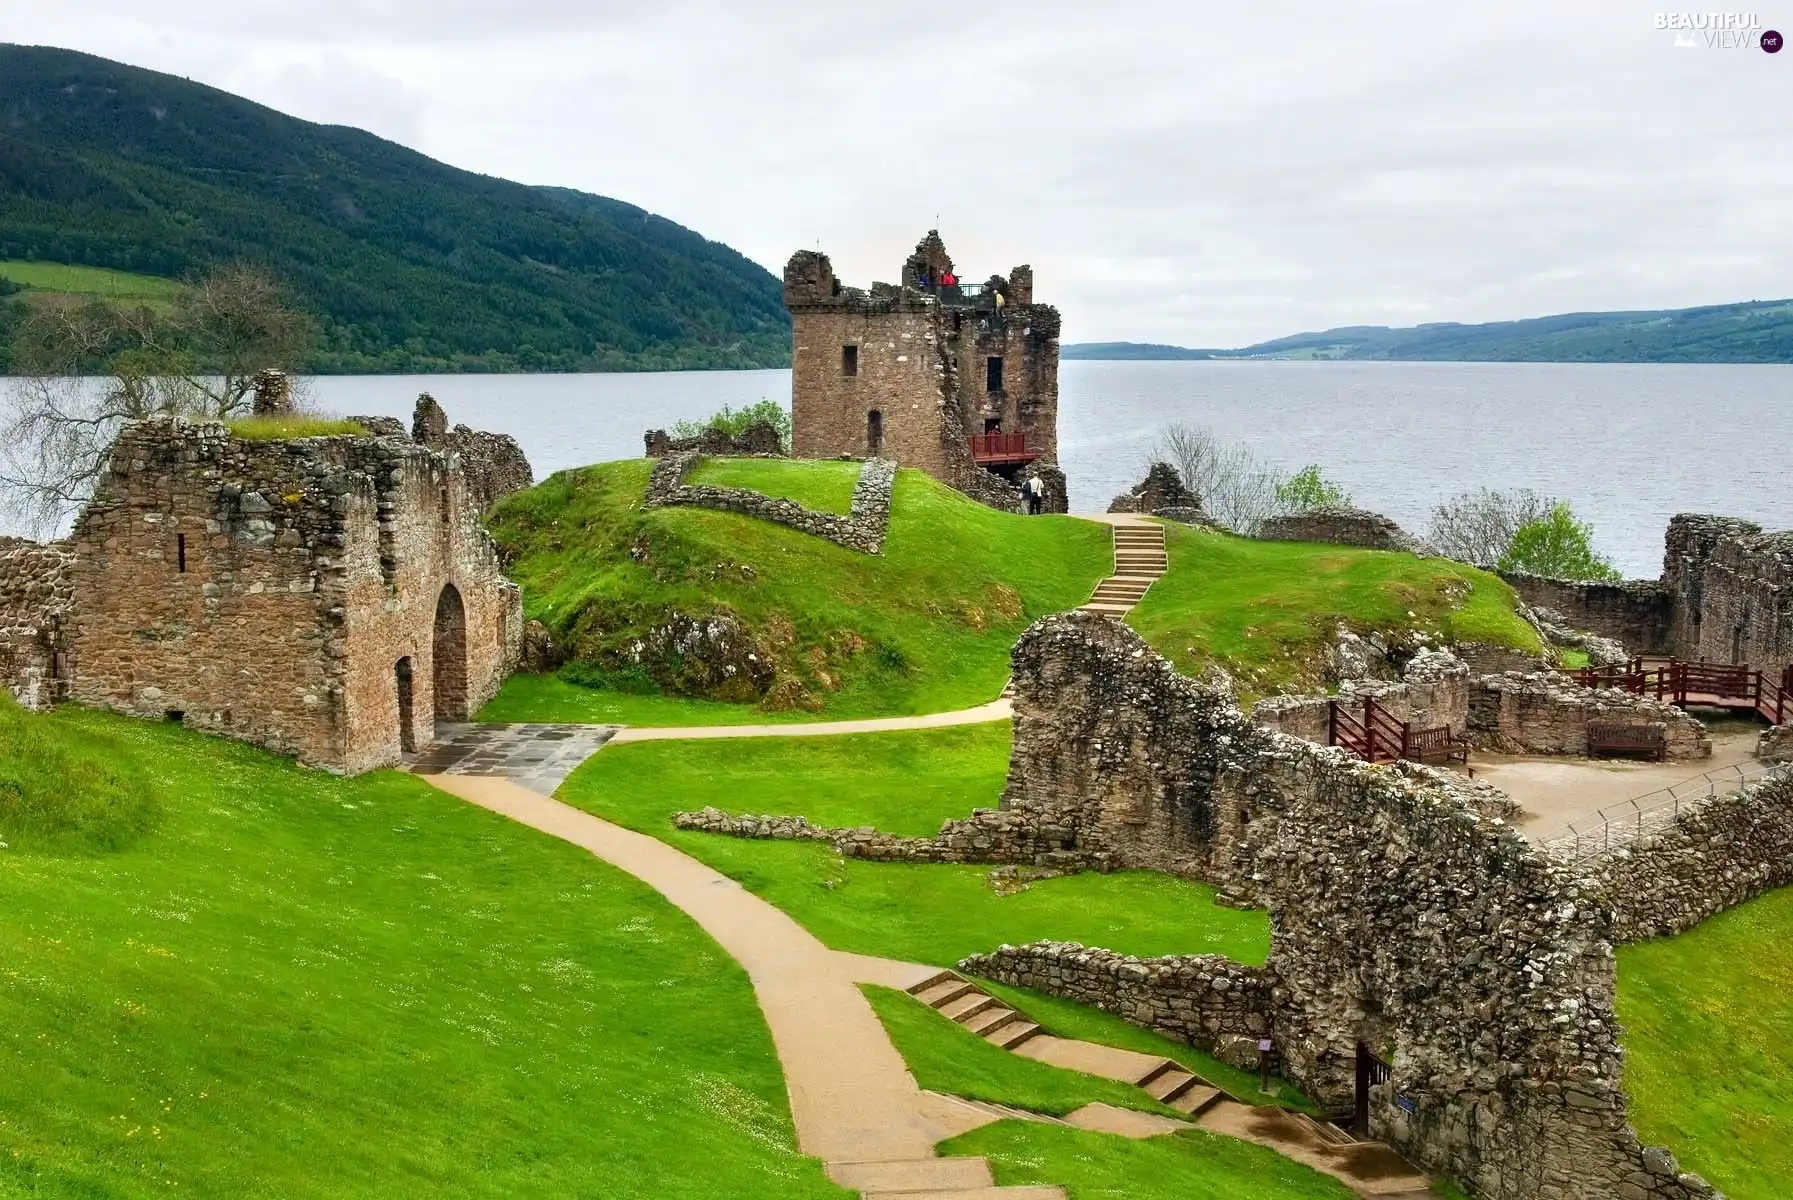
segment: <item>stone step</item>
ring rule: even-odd
[[[985,1188],[955,1189],[939,1189],[920,1191],[891,1192],[887,1191],[863,1192],[864,1200],[1068,1200],[1068,1193],[1062,1188],[1054,1186],[1030,1186],[998,1187],[993,1186]]]
[[[1042,1033],[1041,1026],[1023,1018],[998,1027],[995,1031],[985,1035],[985,1040],[1006,1050],[1012,1050]]]
[[[966,992],[946,1003],[936,1006],[942,1014],[959,1023],[965,1024],[987,1010],[1001,1006],[997,999],[973,988],[969,988]]]
[[[924,1003],[938,1009],[955,1000],[977,990],[975,986],[965,981],[956,978],[950,981],[936,983],[922,991],[911,993]]]
[[[1133,606],[1129,605],[1105,604],[1092,604],[1081,605],[1081,610],[1116,618],[1122,617]]]
[[[827,1164],[827,1173],[834,1182],[844,1187],[872,1193],[901,1193],[923,1190],[986,1188],[995,1184],[987,1159],[980,1157],[950,1157],[882,1162],[840,1162]]]
[[[1302,1113],[1295,1113],[1296,1119],[1305,1124],[1320,1140],[1333,1145],[1359,1145],[1357,1138],[1348,1131],[1328,1121],[1321,1121]]]
[[[962,1019],[958,1019],[958,1023],[975,1033],[983,1035],[1016,1018],[1018,1014],[1012,1009],[998,1003],[993,1003],[981,1007],[974,1013]]]
[[[1147,578],[1134,577],[1125,579],[1113,578],[1100,582],[1094,590],[1094,594],[1110,593],[1140,595],[1148,591],[1154,580]]]
[[[911,986],[906,990],[912,995],[918,995],[922,992],[942,983],[948,982],[961,981],[961,977],[955,971],[944,969]]]
[[[1200,1081],[1194,1074],[1180,1068],[1164,1072],[1144,1086],[1144,1090],[1156,1100],[1168,1104],[1190,1089],[1198,1085]]]
[[[1225,1093],[1200,1081],[1197,1085],[1186,1090],[1169,1102],[1171,1107],[1193,1119],[1198,1118],[1223,1100],[1227,1098]]]

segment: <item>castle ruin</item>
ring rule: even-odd
[[[874,283],[869,291],[841,286],[825,253],[799,250],[784,268],[784,299],[793,323],[792,388],[793,453],[799,457],[884,457],[921,470],[987,504],[1013,511],[1021,505],[1020,483],[1037,473],[1046,487],[1046,511],[1067,511],[1064,476],[1057,466],[1058,357],[1059,315],[1053,306],[1034,303],[1032,269],[1025,265],[976,285],[960,281],[939,234],[931,230],[903,265],[900,284]]]
[[[529,484],[529,468],[512,440],[458,428],[451,433],[428,397],[420,402],[420,440],[380,421],[372,433],[264,441],[236,437],[226,425],[161,419],[127,425],[69,539],[48,545],[13,541],[0,546],[0,682],[31,707],[66,701],[182,723],[293,756],[310,765],[351,773],[387,766],[431,740],[436,722],[462,721],[493,695],[517,661],[524,630],[520,590],[506,579],[479,515],[499,491]]]

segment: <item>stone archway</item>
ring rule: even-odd
[[[467,627],[465,607],[460,594],[453,584],[446,584],[440,594],[435,615],[432,654],[432,672],[436,722],[461,722],[469,719],[468,700]]]

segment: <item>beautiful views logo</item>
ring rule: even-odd
[[[1768,53],[1778,53],[1783,45],[1782,35],[1773,29],[1763,30],[1759,14],[1737,12],[1673,13],[1658,12],[1655,16],[1655,29],[1675,32],[1674,46],[1686,48],[1743,49],[1758,47]]]

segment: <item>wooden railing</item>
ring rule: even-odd
[[[1688,703],[1754,711],[1772,724],[1779,725],[1793,721],[1793,664],[1785,668],[1778,683],[1766,672],[1744,664],[1727,664],[1673,660],[1648,666],[1643,659],[1616,666],[1582,668],[1568,673],[1580,685],[1593,688],[1611,688],[1685,707]]]
[[[1367,762],[1378,763],[1405,759],[1418,762],[1453,761],[1467,762],[1469,744],[1447,726],[1415,729],[1410,722],[1401,721],[1372,697],[1365,696],[1360,705],[1331,701],[1329,707],[1328,744],[1343,748]]]
[[[1030,450],[1026,441],[1026,433],[999,433],[972,435],[969,439],[972,458],[976,462],[1023,462],[1038,457],[1038,452]]]

